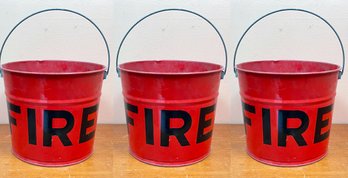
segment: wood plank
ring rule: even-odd
[[[11,145],[8,125],[0,125],[0,177],[10,177],[14,178],[19,177],[48,177],[52,178],[59,177],[134,177],[138,178],[145,177],[215,177],[223,178],[228,177],[245,177],[249,178],[256,177],[262,178],[283,177],[344,177],[348,176],[348,125],[336,125],[332,126],[330,139],[329,152],[327,156],[322,160],[314,164],[302,167],[288,168],[284,168],[265,165],[254,160],[246,154],[244,127],[241,125],[215,125],[211,153],[208,158],[194,165],[174,168],[159,167],[148,165],[138,161],[128,154],[128,138],[126,125],[98,125],[95,143],[95,151],[91,158],[84,162],[76,165],[66,167],[54,168],[48,168],[30,165],[19,160],[11,154]]]

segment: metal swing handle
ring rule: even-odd
[[[221,74],[221,79],[223,79],[225,75],[227,67],[228,58],[226,46],[221,34],[220,33],[217,28],[213,25],[213,23],[203,16],[195,12],[188,10],[184,9],[180,9],[173,8],[169,9],[165,9],[157,11],[156,11],[145,16],[136,22],[127,32],[123,38],[121,42],[117,51],[116,58],[116,71],[118,75],[119,78],[120,76],[119,66],[118,64],[120,51],[123,44],[126,38],[133,29],[141,22],[147,18],[154,15],[162,12],[171,11],[177,11],[186,12],[197,16],[203,19],[204,20],[213,27],[213,28],[217,33],[222,43],[224,49],[225,57],[225,65],[224,69]]]
[[[82,17],[91,23],[97,30],[100,34],[103,39],[105,45],[107,50],[108,65],[106,71],[104,71],[104,79],[106,78],[109,72],[110,64],[110,52],[108,44],[104,35],[100,29],[96,24],[96,23],[84,15],[78,12],[72,10],[66,9],[62,9],[55,8],[51,9],[47,9],[36,12],[26,17],[14,26],[5,39],[0,50],[0,63],[1,61],[1,57],[6,43],[10,36],[18,26],[31,17],[45,12],[54,11],[62,11],[72,13],[78,15]],[[2,77],[2,69],[0,69],[0,73]]]
[[[251,24],[243,34],[238,42],[238,43],[235,49],[233,62],[234,72],[236,77],[238,77],[238,75],[236,67],[236,58],[239,47],[241,43],[241,42],[249,30],[258,22],[264,18],[273,14],[285,11],[298,11],[310,14],[317,17],[326,23],[332,30],[335,34],[339,42],[341,49],[343,58],[341,70],[339,72],[338,79],[340,79],[344,72],[345,64],[345,53],[342,41],[337,32],[329,22],[319,15],[309,11],[301,9],[293,9],[289,8],[287,9],[282,9],[271,12],[261,17]]]

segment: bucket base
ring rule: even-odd
[[[293,163],[285,162],[280,162],[268,160],[260,158],[257,157],[247,150],[248,155],[255,160],[262,163],[273,166],[284,167],[294,167],[303,166],[315,163],[319,161],[324,158],[327,154],[327,151],[321,156],[317,158],[311,159],[306,161],[298,162],[291,162]]]
[[[15,157],[24,162],[27,163],[38,166],[47,167],[61,167],[73,165],[78,164],[86,160],[92,156],[93,152],[93,151],[89,154],[88,155],[76,160],[64,162],[46,162],[36,161],[29,159],[23,157],[18,154],[14,151],[12,149],[12,153]]]
[[[209,156],[210,151],[206,154],[200,157],[189,161],[179,162],[170,162],[172,163],[166,162],[162,162],[150,160],[142,158],[133,153],[130,149],[129,151],[130,155],[131,155],[138,160],[144,163],[151,165],[163,167],[175,167],[186,166],[194,164],[199,162],[203,160]]]

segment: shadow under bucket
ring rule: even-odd
[[[337,65],[319,62],[301,61],[258,61],[256,62],[248,62],[237,65],[240,90],[240,94],[242,98],[243,113],[247,138],[247,149],[250,156],[259,161],[269,164],[280,166],[298,166],[312,163],[319,160],[325,156],[327,151],[332,117],[334,100],[336,88],[340,67]]]
[[[3,74],[7,99],[12,139],[12,149],[15,156],[24,161],[33,164],[45,166],[63,166],[78,163],[88,158],[92,154],[95,133],[98,107],[105,67],[102,65],[83,62],[55,61],[20,61],[18,62],[13,62],[2,65]]]
[[[222,70],[222,66],[215,64],[201,62],[170,60],[162,61],[143,61],[124,63],[119,66],[125,104],[128,127],[130,152],[134,157],[146,163],[163,166],[181,166],[195,163],[205,158],[209,153],[214,122],[215,110]]]

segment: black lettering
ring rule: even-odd
[[[263,131],[263,143],[266,144],[271,145],[271,130],[270,113],[270,109],[268,109],[262,108],[262,115]]]
[[[278,146],[282,146],[285,147],[286,145],[286,138],[288,135],[292,135],[299,146],[306,146],[307,144],[304,138],[303,139],[302,133],[305,132],[308,127],[309,123],[308,115],[304,112],[299,110],[279,110],[278,115]],[[296,128],[291,128],[291,129],[287,127],[287,121],[289,118],[293,118],[300,119],[301,123],[300,127]]]
[[[145,108],[145,121],[146,137],[146,144],[149,144],[154,145],[154,139],[153,122],[153,110],[151,109]]]
[[[333,105],[331,105],[326,107],[320,108],[318,109],[317,116],[315,132],[314,143],[317,143],[322,141],[328,138],[330,133],[330,130],[329,130],[323,134],[321,134],[321,129],[329,125],[329,118],[323,120],[323,115],[332,111],[333,107]]]
[[[9,121],[10,125],[10,130],[12,134],[12,129],[11,124],[17,126],[17,123],[15,118],[11,116],[10,111],[12,111],[19,114],[21,113],[20,106],[12,104],[12,103],[7,102],[8,112]]]
[[[87,132],[87,128],[92,127],[95,123],[95,119],[88,120],[88,116],[93,113],[97,111],[98,109],[98,104],[91,107],[85,108],[83,109],[82,120],[79,143],[87,142],[88,141],[93,138],[95,134],[95,130],[94,130],[88,134],[85,132]]]
[[[173,110],[175,111],[167,110],[162,110],[161,113],[161,146],[169,146],[169,136],[174,135],[177,139],[179,142],[181,146],[188,146],[189,144],[188,140],[187,139],[184,134],[190,129],[192,121],[191,117],[187,112],[180,110]],[[177,119],[180,118],[184,121],[184,125],[180,128],[170,128],[170,120],[173,118]]]
[[[56,135],[60,139],[64,146],[70,146],[73,144],[72,143],[68,137],[67,134],[69,132],[73,129],[74,123],[74,118],[73,116],[70,112],[62,110],[54,111],[56,110],[44,110],[44,124],[43,145],[46,146],[51,146],[52,144],[52,136]],[[66,126],[63,128],[53,128],[53,119],[65,119],[66,121]]]
[[[134,113],[138,113],[138,107],[134,105],[128,104],[130,103],[125,103],[126,115],[126,117],[127,123],[134,126],[134,119],[129,116],[127,111],[130,111]]]
[[[35,109],[28,108],[27,110],[28,126],[28,132],[29,140],[29,144],[35,145],[37,144],[36,127],[36,114]]]
[[[248,112],[256,114],[255,113],[255,107],[251,105],[247,104],[243,102],[242,103],[243,117],[244,119],[245,133],[247,133],[247,127],[246,127],[247,125],[251,126],[252,124],[252,123],[251,119],[247,117],[244,111],[248,111]]]
[[[215,105],[213,105],[208,107],[202,108],[201,108],[200,112],[200,116],[198,130],[196,143],[200,143],[205,141],[209,139],[212,135],[212,131],[207,132],[209,133],[204,134],[204,129],[212,125],[212,118],[208,120],[205,120],[206,115],[210,113],[215,111]]]

